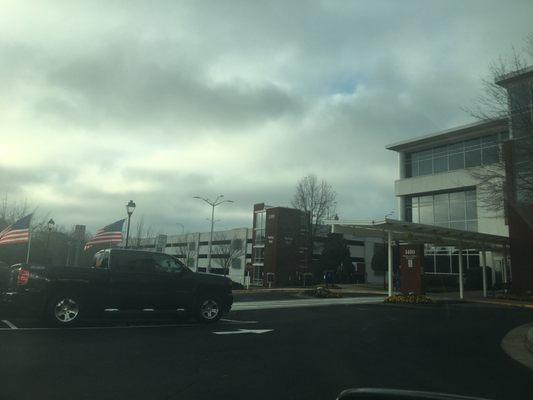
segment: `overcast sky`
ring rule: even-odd
[[[180,223],[189,232],[209,230],[210,208],[192,196],[216,197],[220,192],[236,203],[217,207],[217,228],[250,227],[253,203],[289,206],[297,180],[310,172],[331,183],[337,192],[340,219],[379,219],[396,207],[392,184],[397,176],[397,154],[384,149],[384,145],[473,121],[461,108],[472,104],[487,73],[489,62],[521,46],[532,29],[533,1],[493,1],[249,1],[94,1],[28,2],[1,1],[0,22],[0,194],[13,202],[27,200],[43,214],[50,213],[59,225],[86,224],[91,231],[124,217],[127,200],[137,202],[134,220],[143,215],[156,232],[174,234],[181,231]]]

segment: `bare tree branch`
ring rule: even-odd
[[[311,236],[314,237],[320,224],[326,219],[333,217],[336,210],[336,193],[330,184],[324,180],[319,182],[316,175],[312,174],[302,178],[297,184],[296,192],[291,203],[293,207],[301,210],[305,212],[309,212],[311,216]]]
[[[213,260],[224,269],[224,275],[226,275],[226,271],[229,271],[233,263],[233,261],[240,258],[246,254],[246,240],[244,240],[235,236],[230,240],[227,234],[221,233],[216,234],[214,239],[217,243],[212,249]]]
[[[531,88],[515,87],[511,90],[496,83],[505,75],[523,70],[533,58],[533,32],[525,40],[525,48],[519,51],[512,47],[512,56],[506,59],[501,57],[489,65],[489,77],[482,80],[483,88],[482,94],[476,98],[475,106],[463,109],[473,117],[482,121],[488,121],[508,118],[513,134],[513,191],[519,194],[523,198],[533,199],[533,141],[519,137],[533,135],[533,115],[531,93]],[[495,211],[503,210],[508,200],[507,180],[503,156],[498,163],[491,165],[484,165],[482,169],[471,169],[471,175],[479,182],[477,186],[479,200],[488,210]]]

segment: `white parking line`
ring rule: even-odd
[[[2,320],[3,323],[7,325],[10,329],[19,329],[19,328],[9,321],[7,320]]]
[[[15,330],[22,331],[40,331],[61,330],[65,331],[76,330],[99,330],[122,329],[141,329],[152,328],[173,327],[177,328],[200,327],[205,326],[197,323],[181,324],[154,324],[132,325],[122,325],[100,326],[81,326],[68,328],[50,327],[18,327],[6,320],[1,320],[10,328],[0,328],[0,331],[11,331]],[[233,325],[239,323],[244,324],[257,323],[257,321],[248,321],[226,320],[221,319],[221,325]]]

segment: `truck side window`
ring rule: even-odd
[[[103,269],[108,268],[109,253],[105,252],[102,251],[95,254],[94,257],[93,266],[96,268],[101,268]]]
[[[113,262],[112,266],[113,270],[118,272],[131,273],[154,273],[154,261],[151,255],[147,253],[137,252],[117,252],[113,256]]]
[[[155,265],[155,272],[173,273],[177,273],[181,271],[184,267],[179,262],[172,257],[160,254],[154,254],[153,257]]]

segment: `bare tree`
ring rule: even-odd
[[[182,238],[180,242],[176,246],[176,257],[180,259],[185,265],[189,266],[190,260],[194,260],[196,256],[197,252],[197,245],[193,234],[185,234]]]
[[[533,113],[531,100],[530,88],[524,88],[527,93],[511,93],[499,83],[502,77],[525,70],[533,59],[533,33],[525,39],[525,46],[521,52],[513,48],[512,56],[507,59],[501,57],[489,66],[489,77],[482,80],[483,88],[481,95],[476,98],[474,107],[464,109],[473,117],[482,121],[493,121],[508,118],[515,133],[513,148],[513,171],[512,182],[508,182],[507,172],[505,166],[505,159],[501,153],[498,163],[486,165],[481,169],[471,169],[471,175],[479,182],[477,186],[480,201],[488,210],[495,211],[503,210],[507,201],[511,199],[507,197],[517,192],[520,199],[533,199],[533,141],[531,137],[533,133]],[[522,132],[518,136],[516,132]]]
[[[316,235],[319,225],[325,220],[333,217],[336,210],[336,193],[328,182],[324,180],[318,181],[316,175],[312,174],[304,177],[298,181],[295,194],[291,203],[293,207],[309,213],[311,217],[311,226],[310,233],[312,238]]]
[[[138,248],[141,247],[143,240],[150,237],[152,234],[152,226],[145,227],[145,219],[143,214],[141,216],[137,223],[135,227],[135,232],[130,239],[133,246]]]
[[[212,257],[215,262],[223,268],[225,276],[232,265],[234,260],[238,259],[245,255],[246,241],[235,236],[233,238],[229,239],[227,235],[223,233],[218,233],[215,237],[213,241],[214,244],[212,248]]]

